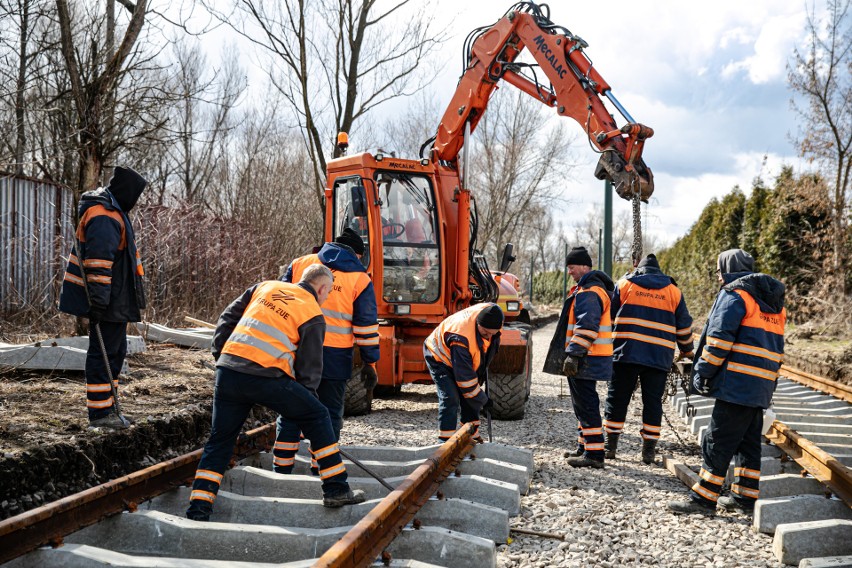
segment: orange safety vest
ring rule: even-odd
[[[354,303],[359,296],[371,283],[369,276],[363,272],[344,272],[331,269],[334,276],[334,283],[328,298],[323,304],[321,309],[326,321],[325,347],[344,348],[352,348],[355,344],[354,331],[361,333],[377,333],[378,325],[353,330],[353,323]],[[322,264],[317,254],[311,254],[293,260],[291,266],[292,275],[291,280],[297,283],[306,268],[315,264]],[[359,345],[364,344],[378,344],[378,337],[369,340],[359,341]]]
[[[300,341],[299,330],[301,325],[322,313],[314,296],[308,291],[295,284],[278,281],[266,281],[259,284],[252,295],[251,300],[234,330],[221,352],[247,359],[265,368],[278,368],[290,377],[295,378],[294,368],[296,352]]]
[[[477,343],[476,322],[476,317],[484,309],[495,304],[489,303],[481,303],[469,307],[443,320],[433,332],[429,335],[424,344],[434,359],[441,362],[449,367],[452,367],[450,352],[450,346],[445,341],[446,334],[450,333],[459,335],[467,339],[467,346],[472,358],[474,372],[479,369],[482,353],[487,352],[491,342],[482,337],[483,347],[481,352]]]
[[[566,352],[572,339],[588,349],[588,356],[606,356],[611,357],[613,353],[613,343],[612,324],[610,311],[611,299],[605,290],[599,286],[594,286],[589,289],[581,290],[576,294],[593,292],[597,294],[602,303],[602,312],[599,329],[596,337],[586,336],[583,330],[578,331],[575,339],[575,327],[576,323],[575,310],[575,302],[572,302],[569,312],[565,344]]]

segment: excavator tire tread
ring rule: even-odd
[[[360,368],[360,364],[354,368],[352,376],[347,382],[344,398],[344,416],[359,416],[368,414],[372,411],[373,391],[367,392],[366,386],[361,377]]]
[[[492,417],[498,420],[521,420],[525,414],[525,405],[530,395],[532,379],[531,361],[532,357],[532,337],[531,333],[528,337],[526,360],[523,371],[517,374],[489,374],[488,389],[489,396],[493,402]]]

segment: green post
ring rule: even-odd
[[[605,180],[605,187],[604,214],[604,219],[603,258],[603,271],[611,277],[612,273],[612,211],[613,207],[612,198],[612,184],[609,180]]]
[[[562,301],[564,302],[567,296],[567,263],[566,263],[568,252],[568,245],[567,240],[564,244],[563,267],[563,288]]]

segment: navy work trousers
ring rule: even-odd
[[[731,487],[734,498],[746,503],[752,503],[758,498],[761,460],[761,432],[763,420],[763,412],[761,408],[745,406],[717,399],[714,406],[709,427],[702,441],[703,464],[699,474],[700,482],[692,487],[693,497],[708,504],[717,502],[732,457],[735,461],[734,482]]]
[[[578,421],[579,439],[579,445],[584,448],[584,455],[592,459],[603,461],[604,457],[604,443],[602,423],[600,409],[600,400],[596,388],[597,381],[585,379],[577,379],[572,377],[568,379],[573,408]]]
[[[438,401],[439,440],[443,442],[451,438],[458,429],[459,413],[461,417],[461,424],[473,423],[477,427],[473,437],[478,439],[480,421],[478,411],[471,407],[465,398],[461,395],[453,375],[445,365],[434,364],[427,359],[427,367],[431,377],[436,386]]]
[[[662,416],[662,398],[665,390],[668,372],[643,365],[627,363],[615,363],[613,367],[613,378],[609,385],[605,408],[605,418],[604,425],[607,433],[618,434],[622,432],[631,398],[638,381],[641,386],[643,424],[640,432],[643,440],[657,440],[660,436]]]
[[[109,377],[98,337],[95,330],[95,325],[90,322],[89,331],[89,342],[85,365],[85,375],[87,386],[87,400],[88,416],[90,421],[105,417],[113,411],[114,399],[109,382]],[[126,357],[127,347],[126,322],[109,322],[103,321],[98,324],[109,361],[109,365],[117,393],[119,376]]]
[[[278,473],[288,474],[292,472],[295,462],[295,456],[298,450],[301,432],[298,424],[279,415],[276,425],[276,440],[273,450],[273,470]],[[321,403],[327,408],[330,416],[335,441],[339,441],[343,423],[344,400],[347,380],[322,379],[317,390],[317,394]],[[312,467],[316,467],[316,463],[312,463]],[[353,380],[360,380],[359,376]]]
[[[349,491],[346,471],[339,452],[327,409],[310,391],[294,380],[287,378],[258,377],[218,366],[213,403],[212,427],[210,437],[204,448],[194,482],[189,510],[211,511],[224,473],[231,458],[238,435],[253,405],[260,404],[294,422],[311,442],[311,450],[319,464],[323,495],[330,496]]]

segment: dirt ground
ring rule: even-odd
[[[130,372],[121,379],[119,394],[124,413],[136,420],[136,427],[120,432],[89,430],[85,407],[85,382],[82,372],[37,372],[0,369],[0,520],[92,486],[201,447],[209,434],[214,373],[204,362],[213,362],[209,352],[149,342],[146,352],[128,357]],[[786,364],[848,384],[852,384],[852,340],[827,335],[817,326],[801,326],[790,331],[787,338]],[[13,332],[5,324],[0,331],[0,341],[19,343],[48,338]],[[268,411],[256,407],[244,429],[250,429],[269,422],[274,418]]]

